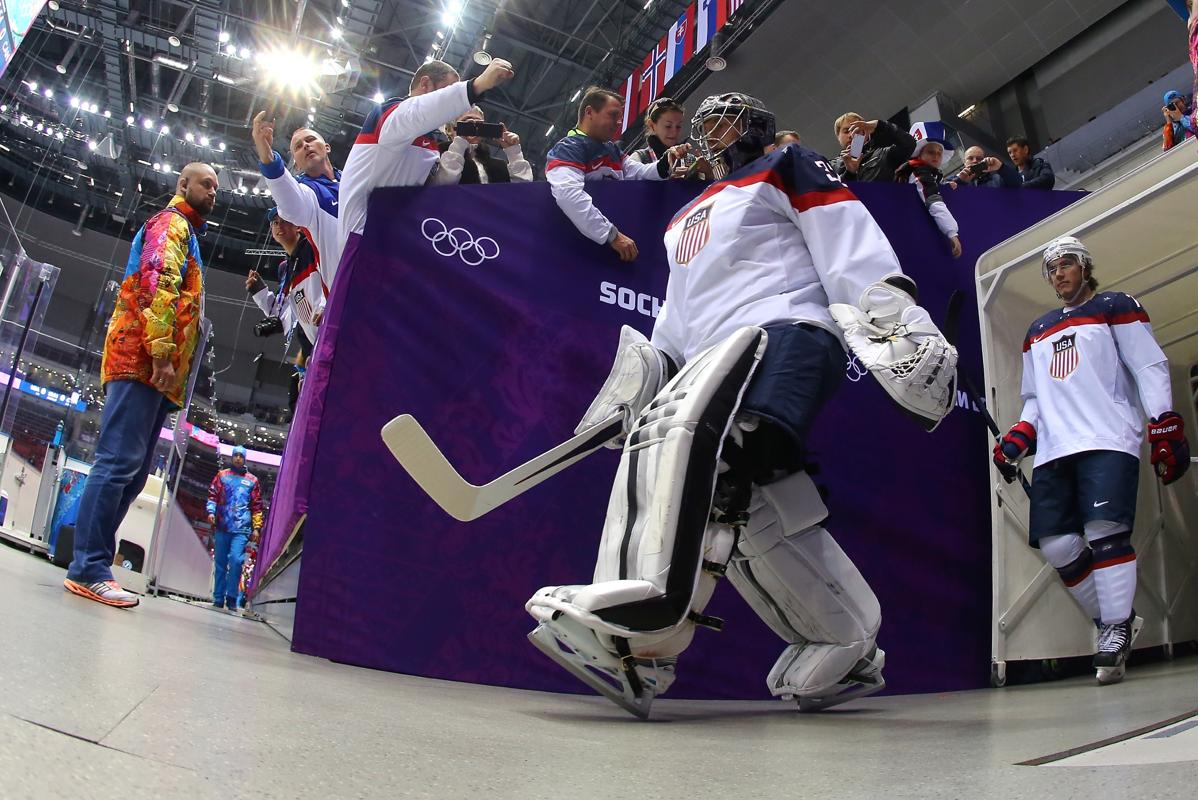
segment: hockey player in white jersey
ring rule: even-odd
[[[1057,571],[1066,588],[1099,629],[1094,665],[1099,684],[1118,683],[1124,676],[1126,659],[1143,622],[1132,610],[1137,580],[1136,556],[1131,539],[1137,500],[1140,450],[1148,414],[1147,433],[1154,470],[1166,486],[1180,478],[1190,464],[1183,419],[1173,409],[1167,358],[1155,340],[1146,311],[1133,297],[1121,292],[1098,292],[1091,254],[1080,240],[1066,235],[1053,241],[1043,253],[1044,276],[1065,305],[1032,322],[1023,345],[1022,409],[1019,421],[994,447],[994,463],[1008,480],[1014,479],[1022,457],[1033,455],[1029,541]]]
[[[678,213],[664,236],[670,267],[666,300],[650,340],[625,327],[611,373],[578,429],[623,412],[622,456],[608,508],[592,585],[545,587],[525,606],[539,624],[529,637],[541,650],[596,690],[641,717],[674,680],[676,659],[689,646],[696,625],[719,628],[720,621],[702,614],[719,578],[725,576],[786,644],[766,681],[773,695],[798,700],[800,710],[823,708],[882,689],[884,653],[875,643],[882,617],[877,599],[856,567],[822,526],[829,513],[805,468],[804,440],[820,407],[844,376],[845,342],[899,404],[931,429],[949,412],[954,397],[956,353],[915,300],[915,283],[902,273],[893,249],[872,217],[821,156],[796,144],[762,155],[774,135],[774,117],[758,100],[736,92],[706,98],[691,121],[700,154],[727,175]]]

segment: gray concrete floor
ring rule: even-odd
[[[1131,731],[1198,708],[1198,658],[1134,669],[1120,687],[1099,688],[1084,679],[998,690],[862,700],[840,711],[804,717],[784,703],[658,701],[652,723],[640,723],[599,697],[561,696],[437,681],[359,669],[290,653],[284,640],[264,624],[165,599],[148,599],[135,611],[113,610],[62,591],[62,570],[32,556],[0,546],[0,798],[117,797],[218,798],[591,798],[625,796],[640,798],[1035,798],[1193,798],[1198,769],[1194,761],[1151,766],[1029,767],[1017,763]]]

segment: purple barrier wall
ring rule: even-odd
[[[448,679],[558,691],[587,691],[524,641],[533,624],[522,605],[542,585],[589,582],[617,454],[604,450],[475,523],[458,523],[429,501],[389,454],[379,437],[380,426],[398,413],[413,413],[468,481],[482,483],[568,437],[608,370],[620,323],[650,331],[655,298],[663,297],[666,273],[660,233],[673,212],[697,192],[697,185],[605,183],[593,188],[597,204],[640,245],[641,257],[631,266],[581,236],[560,216],[545,184],[377,191],[371,202],[370,221],[355,255],[343,261],[328,327],[322,334],[324,396],[308,402],[296,424],[310,443],[303,467],[283,464],[293,486],[278,490],[273,514],[284,520],[303,502],[308,512],[293,649],[357,665]],[[827,525],[873,585],[885,611],[880,643],[888,652],[887,678],[894,692],[939,691],[983,686],[989,677],[990,555],[985,431],[978,413],[958,409],[930,436],[902,415],[871,378],[845,382],[825,410],[811,442],[832,513]],[[962,287],[972,299],[972,266],[982,251],[1073,201],[1076,193],[961,189],[947,199],[964,232],[965,256],[954,262],[910,186],[863,185],[854,187],[886,230],[906,270],[920,282],[923,303],[939,321],[951,290]],[[728,619],[723,633],[701,630],[683,658],[671,697],[765,698],[764,676],[783,646],[728,585],[720,586],[708,612]],[[964,314],[961,336],[966,366],[979,375],[976,314],[970,304]],[[453,252],[439,233],[458,226],[481,243],[482,251]],[[281,544],[274,528],[268,547]]]

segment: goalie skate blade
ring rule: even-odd
[[[620,434],[623,427],[622,416],[615,415],[484,485],[474,485],[465,480],[449,462],[414,417],[404,414],[393,419],[382,428],[381,437],[394,457],[429,497],[451,516],[461,521],[471,521],[506,503],[580,460]]]
[[[822,711],[849,701],[870,695],[882,690],[886,684],[884,679],[879,679],[877,683],[865,683],[857,682],[852,686],[837,694],[819,698],[813,697],[809,698],[799,697],[797,701],[800,712],[815,712]]]
[[[600,678],[583,664],[589,663],[594,665],[595,661],[582,654],[570,644],[568,640],[558,638],[543,622],[526,636],[534,646],[576,678],[636,717],[643,720],[648,720],[653,697],[650,692],[638,698],[633,696],[630,688],[625,683],[625,692],[619,692],[610,684]],[[562,650],[560,645],[564,645],[570,649],[569,653]],[[603,669],[596,665],[594,669]],[[613,676],[617,681],[622,679]]]

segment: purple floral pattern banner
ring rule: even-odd
[[[292,520],[301,504],[308,512],[293,649],[371,668],[479,683],[566,692],[588,691],[524,640],[533,623],[522,606],[540,586],[589,582],[617,454],[603,450],[478,521],[457,523],[426,497],[390,455],[378,436],[382,425],[400,413],[413,413],[465,479],[481,484],[567,438],[607,373],[621,323],[649,332],[668,274],[660,235],[673,213],[700,190],[699,184],[603,183],[591,189],[598,206],[640,245],[640,257],[630,265],[578,234],[559,213],[545,184],[381,190],[372,199],[366,233],[342,265],[321,346],[320,398],[303,404],[296,424],[308,443],[302,465],[285,463],[273,514]],[[983,686],[988,676],[990,624],[990,543],[986,431],[977,412],[959,408],[930,436],[904,417],[870,377],[850,376],[826,407],[811,441],[831,515],[826,525],[859,566],[881,599],[889,692],[928,692]],[[949,194],[948,203],[961,224],[966,255],[956,262],[910,186],[863,185],[853,187],[888,234],[907,272],[919,280],[922,302],[939,321],[951,291],[964,288],[969,298],[960,335],[964,367],[980,375],[972,266],[982,251],[1073,201],[1077,193],[963,189]],[[671,697],[766,698],[765,675],[783,646],[728,585],[721,585],[707,612],[727,619],[723,633],[701,630],[682,659]]]

